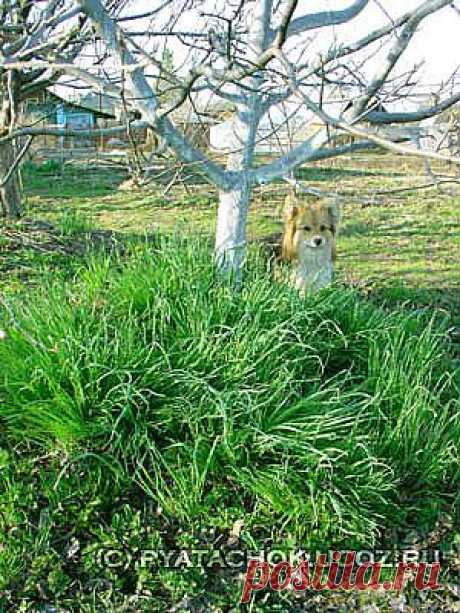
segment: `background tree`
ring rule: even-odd
[[[370,0],[354,0],[341,10],[304,13],[299,0],[261,0],[229,2],[166,0],[142,15],[135,15],[135,2],[115,18],[110,6],[98,0],[79,0],[74,4],[93,25],[97,36],[104,46],[109,68],[101,79],[92,68],[53,62],[52,69],[77,75],[90,86],[123,99],[140,113],[143,120],[163,138],[169,148],[183,161],[199,165],[201,172],[219,191],[215,249],[217,261],[223,270],[239,275],[245,252],[247,215],[253,190],[258,185],[287,176],[304,163],[377,147],[439,159],[449,158],[441,153],[420,150],[398,143],[408,137],[377,133],[375,127],[411,122],[416,123],[445,111],[460,100],[455,74],[439,92],[437,102],[411,112],[404,109],[387,113],[384,103],[390,99],[393,109],[398,101],[407,98],[419,77],[417,69],[394,74],[420,25],[438,11],[449,8],[452,0],[429,0],[352,42],[346,44],[331,36],[325,38],[330,42],[318,51],[315,38],[331,32],[334,26],[351,22],[370,4]],[[228,136],[226,164],[222,165],[205,152],[194,146],[172,122],[171,113],[187,100],[193,104],[205,93],[232,103],[234,111]],[[283,104],[288,102],[311,113],[322,121],[323,125],[271,161],[260,161],[256,155],[261,123]],[[159,43],[165,38],[180,41],[190,53],[182,66],[171,69],[164,57],[164,45]],[[353,142],[340,146],[332,145],[332,130],[352,134]],[[333,97],[341,99],[343,112],[331,113],[326,103]],[[14,62],[7,58],[1,61],[6,72],[14,68]],[[194,26],[185,31],[181,28],[184,21]],[[377,52],[380,60],[377,64],[373,59]],[[457,157],[449,157],[452,162],[460,162]]]
[[[51,66],[51,61],[72,63],[79,53],[90,30],[90,24],[76,5],[65,0],[51,0],[47,2],[33,2],[29,0],[0,0],[0,56],[3,63],[10,62],[10,67],[0,66],[0,210],[3,216],[19,217],[22,210],[18,174],[18,165],[32,139],[30,138],[24,143],[18,138],[13,137],[20,123],[23,105],[28,98],[34,97],[57,80],[62,71]]]

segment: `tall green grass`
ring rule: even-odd
[[[355,291],[332,287],[306,299],[287,287],[273,283],[258,258],[251,258],[245,282],[239,291],[216,278],[207,246],[193,239],[164,239],[159,247],[137,246],[126,259],[96,259],[73,284],[56,284],[9,305],[1,324],[7,335],[0,343],[0,419],[8,441],[62,449],[77,461],[89,456],[102,466],[108,479],[123,479],[153,498],[167,516],[182,522],[193,516],[205,519],[226,509],[230,517],[244,517],[248,525],[273,524],[296,538],[315,544],[327,542],[373,542],[383,527],[402,525],[414,512],[428,521],[457,489],[460,430],[458,390],[444,327],[423,313],[388,312],[366,301]]]

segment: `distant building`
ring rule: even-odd
[[[37,97],[27,100],[26,107],[24,110],[24,123],[27,124],[35,123],[35,125],[50,126],[72,129],[91,129],[97,126],[100,120],[110,120],[114,116],[103,109],[98,109],[89,107],[83,104],[66,100],[49,90],[43,90]],[[60,144],[64,146],[91,146],[87,138],[75,139],[66,138],[65,142]],[[57,137],[44,136],[40,138],[44,146],[50,146],[59,144]]]
[[[325,124],[322,119],[302,105],[292,104],[283,108],[274,108],[270,117],[265,116],[260,123],[257,134],[256,147],[256,153],[263,155],[278,155],[283,153],[307,140],[319,131],[325,128]],[[391,140],[407,142],[418,147],[425,130],[417,124],[372,125],[364,117],[359,126],[367,131]],[[212,126],[210,130],[210,142],[212,150],[222,153],[241,150],[243,141],[243,137],[234,126],[230,117]],[[329,147],[351,146],[358,138],[348,132],[329,126]],[[326,101],[322,109],[330,116],[339,119],[351,108],[351,102],[347,103],[340,100]],[[383,113],[392,111],[385,105],[378,103],[371,109]]]
[[[23,125],[55,127],[73,130],[88,130],[118,126],[124,121],[124,113],[119,100],[105,94],[89,93],[79,96],[74,93],[71,98],[64,97],[61,87],[58,92],[46,89],[35,98],[28,100],[24,113]],[[200,105],[199,109],[187,102],[171,113],[171,118],[177,126],[196,147],[209,148],[211,126],[220,121],[223,113],[228,112],[228,105]],[[34,150],[46,150],[46,154],[51,154],[53,148],[57,150],[70,149],[86,149],[109,150],[129,147],[131,143],[127,130],[115,135],[100,135],[92,137],[87,135],[58,137],[50,136],[42,136],[34,139]],[[147,135],[153,132],[145,129],[134,129],[131,133],[137,143],[143,146],[152,147],[153,140]],[[138,115],[133,112],[132,119],[139,119]]]
[[[85,93],[87,94],[67,99],[51,90],[44,90],[37,97],[27,100],[24,115],[23,123],[27,125],[54,127],[72,130],[89,130],[114,126],[119,124],[122,118],[118,101],[111,97],[103,94]],[[111,136],[96,136],[92,137],[85,134],[80,137],[76,136],[57,137],[53,136],[43,136],[35,138],[34,149],[45,148],[68,149],[90,148],[105,149]],[[117,136],[118,146],[125,146],[129,144],[128,134],[122,132]],[[135,139],[139,142],[145,142],[147,130],[135,131]]]

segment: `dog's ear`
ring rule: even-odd
[[[284,218],[286,223],[294,221],[297,216],[299,212],[299,207],[297,199],[293,191],[286,196],[284,210]]]
[[[341,215],[340,208],[338,201],[334,200],[327,204],[327,209],[334,235],[337,233]]]

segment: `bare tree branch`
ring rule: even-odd
[[[21,137],[28,136],[34,137],[39,136],[66,137],[89,138],[100,136],[114,136],[126,132],[126,125],[122,125],[105,128],[83,129],[78,129],[58,128],[50,126],[36,127],[30,127],[20,128],[5,136],[0,137],[0,145],[1,145]],[[140,130],[149,127],[150,123],[143,121],[136,121],[131,123],[131,129]]]
[[[288,36],[303,33],[313,29],[322,28],[334,25],[339,25],[348,22],[361,13],[368,4],[370,0],[355,0],[351,6],[344,10],[332,11],[326,11],[302,16],[291,21],[287,32]],[[274,31],[273,36],[276,35]]]
[[[423,108],[413,112],[388,112],[370,111],[366,113],[366,121],[375,124],[403,123],[418,122],[438,115],[450,108],[460,101],[460,92],[436,105],[429,107]]]
[[[334,118],[330,115],[321,109],[304,94],[301,94],[304,101],[307,106],[311,110],[327,124],[356,136],[367,140],[385,149],[399,153],[406,154],[418,157],[434,159],[460,164],[460,157],[449,156],[429,151],[423,151],[400,145],[388,139],[359,128],[357,128],[344,121]]]
[[[3,188],[8,182],[10,178],[15,172],[24,156],[27,152],[33,140],[34,136],[29,136],[25,144],[21,150],[16,157],[16,158],[6,174],[0,182],[0,188]]]
[[[117,60],[120,67],[126,69],[125,65],[130,69],[127,73],[127,81],[135,99],[131,100],[150,124],[181,157],[184,161],[192,163],[200,163],[204,174],[222,188],[228,188],[232,185],[234,180],[231,174],[225,171],[217,164],[213,162],[188,142],[167,117],[160,117],[158,111],[159,104],[157,97],[148,83],[141,69],[136,63],[132,55],[126,47],[123,38],[123,33],[106,12],[99,0],[77,0],[82,9],[91,19]]]
[[[383,85],[396,64],[407,48],[421,22],[429,15],[440,10],[451,3],[451,0],[426,0],[419,8],[415,10],[390,50],[383,64],[376,74],[363,95],[359,97],[353,105],[351,116],[355,118],[363,114],[369,103]]]

